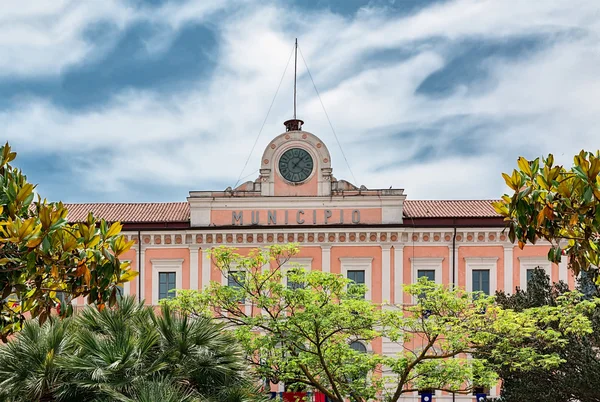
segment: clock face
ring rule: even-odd
[[[313,160],[310,154],[306,150],[299,148],[293,148],[284,152],[279,161],[279,170],[281,175],[288,181],[296,183],[306,180],[312,172],[313,168]]]

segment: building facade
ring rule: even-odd
[[[228,282],[207,255],[212,247],[224,245],[235,247],[243,254],[254,248],[277,243],[298,242],[301,252],[293,260],[308,269],[336,273],[364,283],[368,289],[367,298],[377,303],[388,302],[394,304],[411,303],[411,298],[402,292],[402,285],[415,282],[418,277],[426,276],[438,283],[456,285],[471,291],[477,290],[492,294],[497,290],[514,291],[515,287],[525,288],[529,271],[541,266],[554,281],[563,280],[573,287],[575,282],[564,261],[558,266],[547,261],[548,244],[528,245],[522,250],[512,244],[503,232],[503,221],[495,212],[489,200],[441,201],[410,200],[402,189],[370,189],[337,179],[333,174],[331,157],[326,145],[316,136],[302,129],[302,120],[290,120],[285,123],[286,131],[269,142],[261,158],[260,177],[224,191],[191,191],[186,202],[122,204],[69,204],[70,221],[83,220],[89,211],[102,218],[124,223],[124,236],[137,242],[125,257],[140,275],[124,287],[124,294],[134,295],[148,304],[156,304],[172,289],[202,289],[211,281]],[[386,354],[397,353],[397,345],[379,340],[368,346],[369,351]],[[438,393],[436,401],[453,400],[450,396]],[[454,400],[473,400],[473,397],[458,397]],[[415,394],[406,400],[419,400]]]

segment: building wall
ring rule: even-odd
[[[365,269],[369,290],[367,297],[377,303],[408,304],[414,301],[402,291],[402,285],[412,283],[416,280],[418,269],[435,270],[436,282],[448,285],[454,282],[461,288],[472,289],[472,269],[490,269],[490,294],[502,289],[512,294],[516,286],[523,286],[527,270],[541,265],[554,281],[568,281],[570,287],[574,287],[574,279],[565,262],[558,265],[547,262],[548,244],[527,245],[523,250],[509,243],[501,228],[457,228],[456,241],[453,254],[453,232],[447,228],[415,229],[402,227],[381,229],[376,227],[307,228],[303,227],[276,229],[262,227],[203,230],[187,230],[142,232],[142,250],[138,244],[124,256],[124,260],[129,260],[133,269],[140,270],[138,255],[142,255],[142,292],[141,297],[149,304],[157,303],[158,294],[157,273],[164,269],[175,271],[182,289],[203,289],[211,280],[226,284],[226,280],[209,257],[210,248],[225,245],[237,248],[238,253],[245,255],[252,249],[275,243],[300,242],[300,253],[293,259],[315,270],[345,275],[349,269]],[[394,355],[403,346],[378,338],[367,347],[374,353]],[[125,294],[138,295],[137,278],[125,287]],[[437,391],[435,401],[453,401],[451,394]],[[419,396],[415,393],[402,398],[407,401],[419,401]],[[457,396],[454,401],[474,401],[473,396]],[[126,236],[137,241],[137,233],[125,232]],[[491,395],[498,395],[499,387],[491,389]]]
[[[367,271],[370,284],[370,297],[374,302],[411,303],[410,297],[402,292],[402,285],[415,282],[418,269],[436,270],[436,282],[444,284],[456,283],[461,288],[471,289],[471,273],[473,269],[490,269],[492,292],[502,290],[512,293],[517,286],[524,286],[526,270],[539,266],[545,269],[553,281],[564,280],[574,287],[574,279],[564,262],[559,265],[547,262],[548,244],[526,245],[523,250],[509,243],[499,229],[462,228],[457,233],[453,270],[452,237],[447,229],[415,229],[399,228],[382,231],[375,228],[290,228],[283,229],[251,228],[205,231],[200,232],[191,230],[142,232],[142,249],[140,254],[139,243],[122,258],[128,260],[135,271],[140,269],[138,257],[141,253],[142,275],[132,281],[127,287],[127,294],[138,295],[139,279],[143,283],[141,296],[150,305],[157,287],[152,278],[154,271],[171,267],[180,277],[182,289],[200,289],[212,281],[221,281],[221,274],[208,256],[211,248],[224,245],[237,248],[240,254],[245,255],[252,249],[275,243],[296,242],[300,244],[300,253],[295,257],[311,260],[311,269],[340,274],[346,271],[344,265]],[[126,236],[137,241],[137,233],[125,232]],[[479,231],[486,231],[478,237],[468,234]],[[175,243],[174,237],[185,240]]]

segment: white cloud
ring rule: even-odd
[[[175,32],[187,23],[206,19],[213,13],[227,5],[228,1],[210,0],[178,2],[178,5],[168,4],[158,8],[147,8],[135,9],[126,2],[118,0],[86,1],[66,0],[25,2],[11,1],[2,2],[0,15],[0,76],[33,77],[58,75],[67,68],[94,59],[101,58],[107,47],[92,41],[85,37],[86,31],[97,23],[112,23],[115,37],[134,22],[146,21],[162,25],[170,29],[162,29],[148,49],[153,52],[163,50],[170,42]]]
[[[512,168],[519,153],[531,157],[549,152],[571,155],[581,148],[595,149],[600,103],[600,66],[598,8],[590,1],[491,1],[460,0],[428,7],[413,15],[396,17],[372,7],[349,18],[325,12],[297,12],[285,3],[233,3],[218,21],[214,21],[219,47],[215,70],[208,82],[191,81],[185,91],[168,97],[147,91],[126,91],[101,108],[80,112],[62,109],[40,98],[0,112],[0,126],[16,147],[36,148],[41,152],[68,150],[80,156],[73,158],[75,174],[89,189],[99,184],[108,190],[126,192],[130,181],[144,181],[150,186],[166,184],[201,190],[207,181],[234,184],[257,134],[297,35],[358,182],[369,187],[403,187],[411,198],[490,198],[499,196],[503,185],[499,172]],[[11,8],[0,20],[0,52],[21,63],[0,62],[0,75],[37,76],[41,74],[59,74],[64,68],[83,61],[99,45],[86,42],[82,35],[85,27],[96,21],[109,20],[122,29],[140,18],[166,27],[147,46],[157,52],[169,46],[170,39],[184,24],[209,18],[225,4],[188,1],[182,8],[168,5],[155,10],[128,8],[118,1],[83,7],[56,2],[27,10]],[[458,41],[468,38],[482,40],[514,38],[532,34],[546,38],[547,47],[517,61],[494,59],[488,64],[490,89],[482,94],[459,90],[443,99],[415,94],[416,87],[430,74],[444,67],[450,56],[442,44],[431,45],[435,40]],[[444,152],[468,128],[459,120],[444,127],[442,139],[412,138],[404,144],[385,139],[399,130],[420,130],[457,114],[490,124],[489,138],[480,138],[491,153],[463,158]],[[335,177],[352,180],[300,60],[299,116],[306,120],[305,128],[321,137],[331,150]],[[244,176],[253,172],[268,141],[283,130],[282,122],[291,115],[291,68]],[[393,49],[409,50],[413,56],[383,65],[366,64],[373,52]],[[421,146],[432,143],[441,150],[434,160],[414,160]],[[89,163],[85,153],[106,159],[106,163]],[[374,169],[391,164],[385,171]]]

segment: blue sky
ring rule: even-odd
[[[256,138],[285,67],[296,36],[359,186],[404,188],[411,199],[498,198],[505,190],[500,173],[512,169],[519,154],[531,158],[552,152],[565,164],[581,149],[597,150],[600,131],[600,3],[584,0],[438,0],[313,0],[307,1],[273,0],[74,1],[24,2],[3,1],[0,16],[0,132],[19,154],[17,162],[46,198],[71,202],[182,201],[190,190],[219,190],[235,184]],[[298,116],[306,121],[304,128],[320,137],[331,150],[335,177],[354,181],[338,147],[302,61],[298,62]],[[242,174],[248,180],[256,178],[260,157],[269,140],[283,131],[282,122],[292,115],[292,70],[290,66],[255,150]]]

